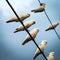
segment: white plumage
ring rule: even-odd
[[[31,26],[36,23],[35,20],[31,20],[28,22],[24,23],[24,24],[26,28],[26,29],[30,27]],[[23,26],[20,26],[20,27],[16,29],[17,30],[13,32],[15,33],[20,31],[24,31],[25,30]]]
[[[56,22],[54,23],[48,27],[47,28],[45,31],[51,30],[56,28],[59,24],[60,23]]]
[[[43,52],[44,52],[47,42],[46,40],[43,40],[39,46],[42,51]],[[34,55],[33,59],[35,60],[37,57],[38,56],[41,54],[41,50],[40,52],[39,49],[37,49]]]
[[[41,3],[40,6],[30,11],[35,13],[39,12],[43,12],[45,10],[45,6],[46,4],[45,3]]]
[[[50,52],[48,57],[46,58],[49,60],[54,60],[54,58],[55,52]]]
[[[30,32],[31,36],[35,39],[36,36],[39,31],[39,30],[40,29],[36,28],[31,31]],[[30,36],[28,35],[27,35],[22,44],[23,45],[27,43],[32,40]]]
[[[18,15],[21,21],[22,21],[29,17],[31,15],[27,13],[23,13],[19,15]],[[15,22],[19,22],[19,21],[16,16],[14,17],[13,17],[7,21],[6,22],[6,23]]]

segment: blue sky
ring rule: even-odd
[[[13,33],[17,27],[21,25],[20,23],[15,23],[15,22],[7,24],[6,21],[13,16],[15,16],[14,14],[8,5],[5,0],[0,0],[0,60],[33,60],[33,56],[37,48],[33,42],[32,41],[28,43],[24,46],[22,46],[22,43],[24,39],[27,34],[25,31],[21,32],[15,34]],[[39,28],[40,31],[39,32],[36,38],[35,39],[38,44],[41,44],[39,43],[43,40],[47,40],[48,43],[47,44],[45,51],[46,56],[48,56],[48,53],[54,51],[55,53],[55,60],[60,59],[60,48],[59,50],[60,46],[60,41],[53,30],[46,32],[45,30],[48,25],[50,25],[50,24],[44,13],[45,12],[39,13],[33,14],[35,13],[31,12],[31,10],[38,6],[39,6],[39,4],[37,0],[16,0],[18,1],[13,0],[9,0],[12,5],[18,14],[20,14],[24,12],[26,12],[30,13],[30,17],[25,20],[24,22],[27,21],[31,20],[29,19],[34,19],[36,22],[36,24],[30,27],[29,30],[31,30],[35,28]],[[42,0],[40,1],[46,3],[46,11],[52,22],[52,23],[57,22],[59,22],[60,23],[60,1],[54,0],[53,1],[51,0],[47,1],[49,0]],[[45,58],[41,55],[39,56],[38,56],[36,60],[41,60],[39,59],[43,60]],[[58,31],[59,37],[60,35],[60,25],[56,28],[57,33]]]

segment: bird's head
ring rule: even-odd
[[[58,25],[59,25],[58,21],[57,24]]]
[[[39,30],[40,29],[36,28],[37,32],[39,32]]]
[[[45,44],[46,46],[47,42],[46,40],[42,40],[41,44]]]
[[[47,5],[44,3],[39,4],[42,6],[43,6]]]
[[[51,52],[50,51],[49,56],[54,56],[55,52]]]
[[[35,20],[31,20],[31,23],[34,24],[37,22]]]
[[[22,16],[26,18],[30,16],[30,14],[28,13],[23,13]]]

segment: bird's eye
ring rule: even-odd
[[[43,3],[42,3],[39,5],[43,5]]]

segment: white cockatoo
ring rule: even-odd
[[[46,40],[42,40],[42,41],[39,46],[41,50],[41,51],[38,50],[40,49],[37,49],[34,55],[33,59],[35,60],[37,57],[38,56],[42,53],[41,52],[42,50],[43,53],[46,47],[47,41]]]
[[[26,28],[26,29],[30,27],[31,26],[36,23],[35,20],[31,20],[28,22],[24,23],[24,25]],[[23,26],[21,26],[17,28],[15,32],[14,30],[14,33],[21,31],[24,31],[25,30]]]
[[[50,52],[48,57],[46,58],[49,60],[54,60],[54,58],[55,52]]]
[[[48,27],[47,28],[45,31],[51,30],[56,28],[59,24],[60,23],[56,22],[54,23]]]
[[[28,13],[23,13],[19,15],[18,15],[21,21],[22,21],[29,17],[31,15]],[[15,22],[19,22],[19,21],[16,16],[14,17],[13,17],[7,21],[6,22],[6,23]]]
[[[31,31],[30,32],[31,36],[35,39],[36,36],[39,31],[39,29],[37,28],[35,28]],[[23,45],[24,45],[30,41],[32,40],[30,36],[28,35],[27,35],[22,44]]]
[[[45,10],[45,6],[46,4],[45,3],[41,3],[40,6],[30,11],[35,13],[39,12],[43,12]]]

